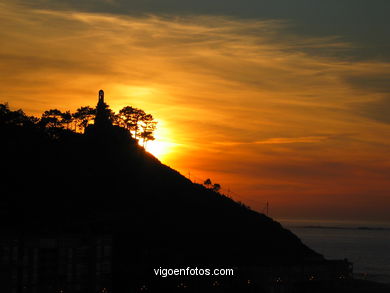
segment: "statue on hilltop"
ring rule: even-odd
[[[110,118],[111,114],[111,112],[108,105],[104,102],[104,91],[100,89],[98,96],[98,101],[96,109],[96,115],[94,121],[94,125],[98,128],[106,128],[112,126],[112,122]]]

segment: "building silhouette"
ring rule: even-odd
[[[94,125],[99,128],[107,128],[111,126],[112,126],[112,122],[110,118],[111,112],[108,105],[105,103],[104,98],[104,91],[100,90],[98,94],[98,102],[96,108],[96,114],[95,118]]]
[[[60,293],[71,292],[95,292],[110,293],[112,286],[112,235],[88,235],[64,234],[62,235],[30,235],[26,237],[8,237],[0,240],[0,274],[1,292],[18,293],[43,293],[56,292]]]

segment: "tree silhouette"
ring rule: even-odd
[[[31,116],[27,116],[21,109],[14,111],[10,111],[8,103],[3,103],[5,104],[0,104],[0,123],[5,125],[26,126],[30,126],[36,124],[39,120],[38,118]]]
[[[61,128],[63,127],[62,122],[62,118],[63,114],[60,110],[56,109],[52,109],[45,111],[42,115],[41,120],[40,122],[42,126],[50,128]]]
[[[219,192],[221,188],[221,185],[217,183],[215,183],[214,185],[213,183],[213,188],[212,188],[215,192]]]
[[[143,146],[145,147],[147,142],[153,140],[155,140],[155,138],[153,135],[153,134],[156,129],[157,122],[156,122],[151,114],[147,114],[142,117],[141,118],[141,125],[142,131],[140,135],[143,140]]]
[[[137,139],[139,132],[140,125],[139,124],[146,115],[147,115],[142,109],[134,108],[130,106],[126,106],[119,111],[119,115],[117,115],[117,118],[121,120],[121,122],[128,130],[134,134],[134,138]]]
[[[210,178],[209,178],[205,180],[203,184],[206,188],[212,189],[213,191],[218,192],[221,190],[221,185],[217,183],[215,183],[213,184]]]
[[[7,103],[0,105],[0,122],[4,124],[9,124],[22,126],[35,124],[39,127],[45,129],[46,133],[50,133],[51,136],[55,137],[59,135],[59,130],[71,130],[75,132],[84,132],[93,119],[95,125],[102,126],[101,124],[117,125],[126,129],[132,134],[135,139],[141,138],[143,147],[145,147],[148,141],[155,140],[154,133],[157,123],[151,114],[147,114],[144,110],[128,106],[120,110],[116,115],[105,102],[98,103],[96,108],[85,106],[78,108],[74,114],[69,111],[62,112],[57,109],[53,109],[47,110],[42,114],[40,119],[32,116],[30,117],[24,114],[22,110],[11,111]],[[74,127],[70,127],[73,123]]]
[[[83,130],[85,130],[85,129],[88,125],[95,117],[96,110],[95,109],[90,107],[91,106],[85,106],[77,109],[75,113],[73,114],[73,118],[74,118],[77,124],[77,126]]]
[[[61,123],[66,125],[66,129],[69,129],[69,125],[71,124],[74,119],[71,113],[69,112],[71,111],[67,111],[63,113],[62,112],[61,119],[62,117]]]
[[[212,184],[212,182],[210,178],[209,178],[205,180],[203,184],[208,188],[210,188]]]

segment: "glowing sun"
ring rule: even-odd
[[[145,149],[150,153],[159,158],[168,152],[168,151],[167,147],[165,143],[160,141],[149,141],[146,146]]]

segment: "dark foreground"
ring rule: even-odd
[[[0,117],[2,168],[7,174],[0,178],[1,193],[0,204],[0,293],[55,293],[200,292],[272,292],[294,293],[337,292],[388,292],[388,288],[381,285],[351,279],[352,271],[351,265],[347,260],[330,261],[303,244],[300,239],[272,219],[204,186],[193,183],[143,150],[125,129],[107,123],[88,127],[84,135],[66,129],[41,127],[19,113],[15,113],[3,107]],[[153,269],[160,268],[234,268],[234,276],[218,277],[163,277],[153,275]]]

